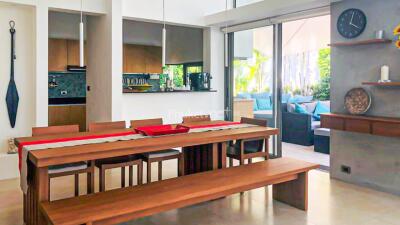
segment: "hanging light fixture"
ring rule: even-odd
[[[166,30],[165,13],[165,0],[163,0],[163,21],[162,38],[162,66],[164,69],[166,62]]]
[[[80,26],[79,24],[80,30],[80,67],[84,67],[84,32],[83,15],[83,0],[81,0],[81,4],[80,19]]]
[[[224,37],[225,41],[224,40],[225,44],[224,42],[225,46],[225,50],[224,53],[225,53],[224,57],[224,61],[225,67],[228,67],[229,65],[228,46],[229,48],[228,43],[228,20],[227,22],[228,18],[228,0],[226,0],[225,17],[226,22],[225,27]]]

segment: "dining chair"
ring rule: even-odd
[[[245,160],[247,159],[248,163],[252,163],[252,158],[262,157],[266,160],[270,159],[269,158],[268,143],[268,138],[264,139],[256,138],[253,139],[238,140],[234,143],[228,146],[227,155],[229,159],[229,166],[232,167],[233,165],[233,159],[239,160],[240,165],[243,165]],[[267,120],[241,117],[241,123],[243,123],[267,127]],[[264,147],[265,144],[265,149]]]
[[[199,122],[210,121],[211,121],[211,119],[210,115],[197,115],[195,116],[187,116],[183,117],[183,123]]]
[[[92,161],[86,162],[82,161],[77,163],[71,163],[54,166],[49,166],[48,171],[49,176],[48,183],[49,183],[48,198],[50,201],[50,179],[53,178],[74,175],[75,178],[74,183],[75,192],[75,196],[79,196],[79,174],[86,173],[87,175],[87,193],[94,193],[94,162]],[[66,125],[64,126],[37,127],[32,128],[32,136],[41,136],[62,134],[79,133],[79,125]]]
[[[162,167],[163,161],[175,159],[179,160],[178,161],[178,176],[184,176],[184,159],[183,155],[179,150],[173,149],[168,149],[166,150],[152,152],[141,154],[143,159],[147,164],[147,183],[151,183],[151,165],[154,161],[158,163],[158,180],[162,180]],[[154,126],[163,124],[162,118],[155,118],[157,119],[131,120],[131,128],[135,128],[147,126]]]
[[[121,168],[121,187],[125,187],[125,167],[129,167],[129,186],[133,186],[133,166],[137,165],[137,184],[140,185],[144,182],[142,182],[143,164],[140,155],[128,155],[126,156],[116,157],[103,159],[95,160],[95,164],[99,169],[99,191],[101,192],[105,191],[105,176],[106,170],[110,169]],[[104,122],[90,123],[88,129],[90,132],[107,131],[115,130],[120,129],[126,129],[126,125],[125,121],[118,121],[116,122]]]

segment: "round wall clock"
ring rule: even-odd
[[[362,11],[358,9],[351,8],[353,9],[348,9],[343,12],[339,17],[337,23],[337,28],[339,33],[344,37],[350,39],[355,38],[362,34],[365,29],[367,24],[367,20],[366,16],[363,11]]]

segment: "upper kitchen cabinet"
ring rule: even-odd
[[[49,39],[48,54],[48,70],[51,71],[65,71],[67,67],[68,61],[68,47],[67,40],[65,39]]]
[[[48,50],[49,54],[48,66],[48,70],[52,72],[59,72],[67,70],[67,65],[75,65],[75,66],[79,65],[79,41],[75,40],[59,39],[54,39],[50,38],[49,41],[49,46]],[[85,63],[86,61],[86,54],[85,55]],[[85,50],[86,53],[86,47]]]

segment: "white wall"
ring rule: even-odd
[[[165,8],[166,20],[168,23],[177,24],[183,24],[195,26],[205,26],[204,16],[210,14],[220,11],[225,9],[225,0],[166,0]],[[147,21],[162,21],[162,0],[123,0],[123,16],[127,18],[139,19]]]
[[[167,31],[167,38],[166,61],[167,64],[174,64],[192,62],[199,62],[203,61],[203,28],[196,28],[179,26],[167,25],[166,29]],[[155,46],[162,46],[162,24],[135,21],[129,20],[124,20],[123,31],[123,37],[124,43],[133,44]]]
[[[49,20],[48,18],[49,24],[49,38],[55,38],[66,39],[79,40],[79,31],[80,15],[75,13],[76,14],[70,13],[50,11],[49,14]],[[86,16],[83,17],[84,24],[87,24]],[[84,34],[86,39],[86,27],[88,26],[84,26],[85,30]]]
[[[0,3],[0,47],[1,51],[0,56],[0,120],[1,127],[0,132],[0,155],[8,150],[7,139],[13,137],[26,136],[31,134],[31,128],[35,122],[35,101],[34,97],[35,77],[35,65],[34,36],[35,32],[34,27],[34,8],[25,6],[13,6]],[[16,44],[15,79],[20,99],[16,124],[16,128],[11,128],[8,117],[5,99],[8,84],[10,77],[10,53],[11,49],[10,45],[9,20],[14,20],[16,24],[15,26],[16,32]]]

